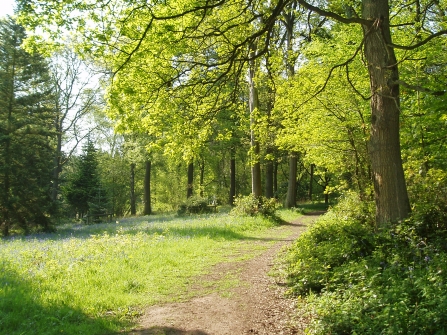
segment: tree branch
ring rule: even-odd
[[[340,64],[334,65],[330,70],[328,75],[322,88],[321,88],[309,98],[304,101],[304,102],[300,104],[298,108],[299,108],[324,91],[331,77],[334,70],[341,67],[346,66],[353,61],[362,48],[363,45],[366,38],[371,32],[372,31],[371,27],[365,34],[361,42],[355,51],[355,53],[348,59],[344,62]],[[364,97],[361,94],[362,98]]]
[[[372,25],[373,21],[363,19],[355,17],[350,18],[346,18],[340,15],[333,12],[327,11],[320,8],[312,5],[302,0],[298,0],[298,3],[305,8],[314,12],[322,16],[334,19],[334,20],[347,24],[361,24],[367,26],[368,26]]]
[[[446,94],[446,90],[436,91],[431,90],[427,88],[423,87],[419,85],[413,85],[409,84],[404,81],[400,80],[396,80],[398,81],[394,81],[394,84],[399,85],[406,88],[416,91],[427,93],[436,96],[441,96],[445,94]]]
[[[425,39],[420,42],[413,45],[407,46],[398,45],[398,44],[389,43],[388,46],[393,48],[405,50],[413,50],[418,48],[424,45],[430,41],[434,38],[444,35],[447,35],[447,30],[442,30],[429,36]]]

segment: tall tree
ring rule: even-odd
[[[39,54],[31,54],[22,49],[21,45],[26,36],[24,28],[16,23],[12,18],[0,19],[0,162],[0,225],[4,235],[8,235],[12,226],[18,226],[26,230],[33,226],[40,226],[47,230],[51,229],[50,218],[52,211],[52,203],[50,198],[51,178],[51,164],[54,153],[54,133],[52,129],[52,120],[54,120],[54,107],[52,103],[48,65]]]
[[[55,203],[59,193],[59,177],[63,167],[82,141],[89,136],[94,128],[86,125],[86,115],[91,114],[98,102],[98,89],[94,83],[95,81],[94,77],[85,65],[74,52],[66,47],[52,56],[51,73],[56,112],[54,121],[54,125],[56,133],[56,150],[54,160],[52,199]],[[67,144],[68,152],[64,153],[62,147]]]
[[[259,103],[258,88],[256,82],[256,69],[258,65],[255,62],[257,50],[257,43],[255,42],[249,46],[250,50],[249,56],[251,59],[249,63],[248,83],[249,85],[249,102],[250,124],[251,129],[250,132],[250,144],[251,146],[250,151],[251,155],[252,183],[252,194],[256,197],[260,197],[262,194],[261,173],[260,152],[260,145],[258,140],[257,140],[255,131],[257,114],[259,113]]]
[[[294,55],[293,44],[295,31],[294,29],[296,17],[296,2],[291,4],[290,8],[286,8],[283,14],[286,33],[285,32],[286,40],[286,51],[287,51],[285,59],[287,72],[287,76],[289,80],[293,78],[295,74],[295,62],[296,58]],[[289,153],[289,173],[287,194],[285,204],[285,208],[292,208],[296,206],[297,172],[297,153],[293,151]]]

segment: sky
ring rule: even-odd
[[[0,17],[5,17],[7,14],[11,15],[13,14],[13,10],[15,3],[15,1],[13,0],[0,0]]]

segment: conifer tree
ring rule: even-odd
[[[83,148],[83,151],[77,163],[77,168],[73,176],[65,190],[65,194],[68,202],[80,215],[81,217],[90,212],[90,214],[98,214],[105,211],[107,207],[107,199],[105,190],[101,184],[98,166],[97,151],[92,141],[89,139],[87,143]]]
[[[51,230],[50,217],[52,210],[50,195],[52,168],[52,158],[54,150],[54,134],[53,130],[54,110],[52,104],[49,73],[47,64],[40,54],[31,54],[20,48],[25,36],[25,30],[11,18],[0,20],[0,199],[0,224],[3,235],[8,235],[12,228],[19,227],[26,231],[33,226],[39,226],[47,230]]]

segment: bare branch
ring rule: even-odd
[[[447,30],[442,30],[429,36],[425,39],[418,43],[412,45],[406,46],[404,46],[392,43],[388,44],[388,46],[393,48],[405,50],[413,50],[418,48],[426,44],[434,38],[444,35],[447,35]]]

